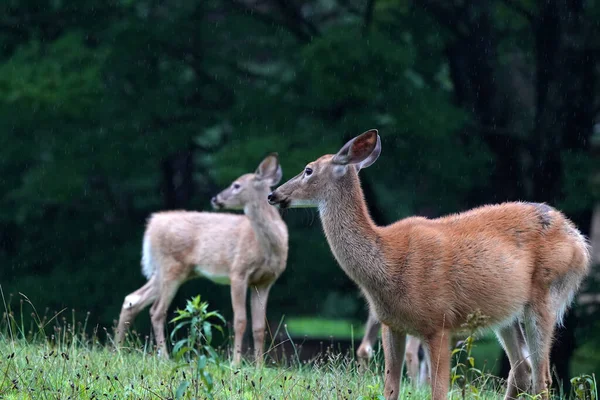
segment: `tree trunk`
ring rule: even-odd
[[[162,164],[163,180],[163,191],[164,205],[166,209],[171,209],[184,208],[189,205],[191,199],[194,192],[194,184],[193,179],[194,165],[193,161],[194,157],[194,152],[191,146],[189,148],[179,151],[165,159]]]

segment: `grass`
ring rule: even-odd
[[[150,354],[142,350],[118,351],[99,345],[70,345],[65,348],[44,344],[34,344],[21,340],[10,341],[3,337],[0,346],[0,397],[4,399],[102,399],[158,399],[193,398],[195,381],[179,398],[177,391],[183,381],[190,381],[194,367],[175,371],[173,362]],[[376,367],[360,372],[357,364],[349,358],[332,356],[326,363],[300,366],[288,368],[276,367],[257,368],[248,364],[238,368],[227,367],[211,371],[215,382],[214,395],[215,399],[381,399],[383,372]],[[401,399],[426,399],[430,397],[428,390],[418,390],[406,383],[401,390]],[[502,399],[498,393],[489,392],[477,397],[483,399]],[[457,391],[455,398],[463,398]],[[475,398],[467,394],[466,398]]]
[[[0,345],[0,397],[6,399],[51,399],[62,398],[95,399],[105,398],[126,399],[175,399],[181,382],[188,381],[193,373],[192,368],[175,371],[173,362],[149,354],[141,350],[127,351],[117,351],[98,345],[71,345],[66,348],[55,347],[49,344],[32,344],[21,340],[11,341],[4,337]],[[290,368],[266,367],[261,369],[248,365],[237,368],[226,367],[222,370],[211,371],[215,382],[214,397],[220,399],[354,399],[363,396],[367,399],[375,399],[382,390],[381,372],[375,369],[362,374],[357,373],[356,366],[347,360],[337,359],[324,364]],[[426,394],[415,392],[406,385],[403,398],[426,398]],[[192,398],[194,381],[191,386],[181,398]]]
[[[135,337],[126,347],[116,350],[109,340],[107,345],[100,343],[97,330],[88,336],[85,322],[77,323],[73,314],[69,320],[62,314],[40,319],[34,311],[33,316],[35,322],[28,330],[8,307],[0,323],[0,399],[182,399],[203,398],[199,382],[194,379],[194,362],[176,368],[176,363],[157,356],[146,340]],[[379,351],[368,369],[361,368],[352,355],[328,354],[324,361],[304,364],[296,361],[290,368],[268,363],[263,369],[246,362],[239,368],[231,367],[229,361],[223,362],[221,369],[211,364],[208,368],[214,383],[212,393],[215,399],[382,399],[383,385],[382,355]],[[449,398],[494,400],[502,398],[503,389],[500,380],[487,373],[475,374],[466,370],[464,379],[457,379]],[[403,384],[399,398],[420,400],[431,398],[428,389],[417,389],[409,384]],[[598,399],[595,391],[591,396],[580,398]],[[19,312],[23,313],[23,301]]]
[[[340,339],[352,339],[361,338],[364,333],[364,326],[356,323],[356,321],[338,319],[334,320],[324,318],[306,317],[291,317],[286,319],[287,328],[290,334],[295,337],[301,337],[306,336],[314,338],[325,338],[334,337]]]

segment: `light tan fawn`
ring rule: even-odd
[[[258,364],[262,363],[264,343],[266,306],[270,288],[285,269],[288,251],[288,233],[287,228],[278,211],[269,205],[265,199],[271,188],[281,180],[282,172],[276,154],[271,154],[261,162],[256,172],[243,175],[211,200],[213,207],[219,209],[243,209],[245,215],[223,213],[175,211],[154,213],[150,218],[143,238],[142,270],[148,281],[143,287],[125,297],[117,329],[117,343],[122,344],[126,330],[140,311],[152,303],[150,314],[157,345],[161,354],[168,357],[165,334],[166,312],[179,287],[189,279],[203,277],[218,283],[231,285],[231,295],[234,318],[234,350],[233,363],[237,365],[241,359],[243,335],[246,327],[246,300],[248,287],[251,293],[251,308],[255,358]]]
[[[407,335],[404,358],[404,363],[406,367],[407,376],[415,386],[421,386],[428,383],[429,367],[429,361],[426,354],[421,361],[419,358],[419,350],[422,344],[420,339],[411,335]],[[377,340],[381,325],[376,316],[370,311],[365,327],[365,333],[356,352],[357,357],[361,365],[366,368],[374,353],[373,349]]]
[[[382,339],[385,361],[384,397],[395,400],[398,396],[407,333],[423,339],[430,357],[432,394],[434,400],[445,399],[449,388],[450,360],[449,340],[452,332],[460,331],[469,316],[480,313],[488,317],[484,325],[493,328],[509,359],[511,367],[506,398],[513,398],[524,390],[547,397],[551,382],[549,355],[555,325],[561,322],[564,313],[589,269],[590,255],[586,240],[571,222],[558,211],[546,205],[520,202],[484,206],[467,212],[436,219],[417,217],[407,218],[385,227],[375,225],[368,213],[358,175],[359,170],[375,162],[381,152],[381,142],[376,130],[370,130],[349,141],[334,155],[325,155],[307,165],[303,171],[270,194],[268,202],[284,207],[318,207],[323,228],[332,252],[343,270],[364,292],[372,310],[382,324]],[[525,355],[524,347],[528,349],[529,359]]]

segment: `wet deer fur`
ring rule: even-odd
[[[382,324],[382,338],[385,360],[384,397],[395,400],[398,396],[407,332],[422,339],[430,356],[432,395],[433,400],[445,399],[449,388],[450,360],[449,340],[452,332],[460,331],[470,315],[480,313],[488,318],[483,325],[493,328],[509,359],[511,367],[506,398],[513,398],[524,390],[547,397],[551,381],[549,356],[554,330],[588,271],[590,262],[589,248],[585,239],[571,222],[560,212],[545,204],[517,202],[483,206],[466,212],[435,219],[413,217],[400,220],[388,226],[376,226],[368,213],[358,175],[359,170],[374,163],[381,152],[381,142],[376,130],[370,130],[346,143],[337,154],[323,156],[307,165],[303,171],[268,195],[269,202],[284,207],[318,207],[325,235],[332,251],[340,266],[365,294],[371,309]]]
[[[207,278],[221,284],[230,284],[233,311],[234,347],[233,363],[240,364],[242,349],[242,340],[246,325],[246,300],[248,287],[250,291],[255,360],[260,364],[263,358],[266,306],[270,288],[285,269],[288,251],[288,233],[287,228],[278,211],[269,205],[265,199],[271,188],[281,180],[282,172],[276,154],[266,156],[255,172],[243,175],[211,200],[213,207],[219,209],[243,209],[244,214],[204,212],[175,211],[154,213],[149,219],[143,241],[142,270],[148,281],[141,288],[125,297],[117,329],[117,343],[122,344],[127,329],[141,310],[151,304],[151,320],[160,354],[168,356],[165,334],[166,312],[179,287],[187,280],[200,277]]]

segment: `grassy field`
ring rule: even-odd
[[[232,367],[227,357],[222,355],[219,365],[208,363],[200,371],[197,367],[197,358],[180,364],[157,356],[152,347],[138,337],[126,347],[116,350],[109,338],[106,345],[99,342],[97,332],[88,337],[85,321],[77,323],[73,315],[71,322],[63,317],[37,320],[38,329],[25,329],[24,325],[9,309],[0,322],[0,399],[205,399],[382,399],[383,384],[382,353],[378,353],[369,368],[361,367],[352,355],[329,354],[324,361],[312,363],[293,362],[289,368],[268,361],[264,367],[258,368],[249,363],[237,368]],[[479,354],[484,354],[490,346],[483,337],[481,344],[476,344],[471,354],[475,359],[472,367],[465,361],[463,367],[453,370],[452,377],[454,383],[449,399],[502,399],[502,381],[490,374],[490,367],[479,373],[481,360],[476,360]],[[400,399],[429,399],[430,395],[427,389],[417,389],[407,383],[402,386]],[[309,325],[305,320],[289,327],[300,332]],[[212,389],[207,393],[202,374],[212,382]],[[592,400],[597,399],[597,394],[594,390],[588,397],[579,397]],[[330,327],[342,335],[345,328]]]
[[[193,364],[175,371],[175,363],[147,353],[142,350],[118,351],[98,345],[71,344],[63,347],[59,344],[31,344],[21,340],[11,341],[4,337],[0,344],[0,397],[4,399],[99,399],[103,398],[120,399],[147,399],[204,398],[202,387],[196,384]],[[214,379],[214,399],[379,399],[382,392],[382,372],[375,366],[362,372],[356,363],[350,359],[332,357],[328,362],[318,365],[305,365],[288,368],[269,366],[260,369],[250,365],[232,369],[227,362],[221,369],[213,368],[209,370]],[[401,399],[425,399],[430,396],[425,390],[418,391],[408,384],[403,387]],[[491,392],[473,398],[495,399],[502,397],[495,393]],[[463,398],[458,389],[453,397]],[[187,382],[186,390],[178,394],[178,389],[185,387]]]

